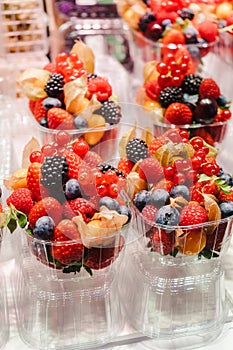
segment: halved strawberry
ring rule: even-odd
[[[53,219],[55,223],[58,223],[62,218],[62,206],[55,198],[51,197],[45,197],[34,205],[31,209],[28,216],[28,219],[30,227],[33,228],[36,222],[40,217],[45,216],[49,216]]]

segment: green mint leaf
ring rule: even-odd
[[[7,224],[7,226],[11,233],[12,233],[16,230],[17,226],[17,221],[15,219],[11,218]]]
[[[91,277],[93,274],[93,273],[90,267],[84,264],[83,267],[90,275]]]

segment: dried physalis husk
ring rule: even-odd
[[[128,142],[135,137],[136,137],[136,125],[135,125],[127,131],[121,138],[119,144],[119,154],[122,158],[126,157],[126,147]]]
[[[183,197],[180,196],[173,198],[171,196],[170,201],[170,205],[173,207],[177,208],[179,210],[186,206],[189,202]]]
[[[88,46],[82,41],[81,40],[77,40],[72,48],[70,53],[74,53],[77,54],[78,57],[84,64],[85,69],[90,73],[93,74],[95,70],[95,57],[92,49]]]
[[[141,139],[145,141],[147,145],[149,145],[153,139],[154,137],[152,131],[150,127],[146,127],[148,128],[144,128],[141,133]]]
[[[88,81],[87,76],[87,74],[83,74],[82,76],[72,81],[65,84],[64,87],[64,101],[66,106],[66,110],[71,113],[74,113],[79,114],[81,111],[89,106],[89,100],[84,98],[88,90],[87,85]],[[88,103],[84,103],[85,101],[86,99]]]
[[[34,101],[38,100],[38,99],[47,97],[47,93],[43,90],[46,84],[49,79],[51,73],[48,71],[43,69],[29,68],[22,73],[17,81],[25,96]]]
[[[130,199],[133,199],[136,194],[137,193],[142,190],[147,190],[148,188],[147,182],[141,178],[140,178],[139,174],[135,171],[131,171],[127,176],[126,181],[127,179],[126,188],[126,192]]]
[[[113,210],[109,210],[107,207],[102,207],[100,212],[95,214],[92,218],[90,222],[85,223],[81,215],[76,217],[72,219],[78,227],[81,237],[83,243],[87,248],[104,246],[108,246],[115,243],[114,242],[116,238],[116,234],[120,231],[123,225],[128,221],[128,217],[126,215],[122,215]]]
[[[27,186],[27,173],[28,169],[26,168],[23,168],[19,169],[11,175],[6,179],[4,179],[4,185],[7,190],[15,190],[18,188],[26,188]]]
[[[163,167],[167,166],[171,163],[173,158],[179,156],[180,156],[185,159],[190,159],[194,154],[194,150],[191,144],[183,143],[175,144],[171,142],[169,142],[159,148],[154,154],[155,158],[156,157]]]
[[[144,81],[145,83],[149,81],[156,80],[158,79],[159,74],[156,68],[158,62],[154,60],[155,61],[150,61],[145,64],[143,69],[143,73]]]
[[[22,168],[27,168],[29,166],[30,162],[30,154],[34,151],[40,150],[40,145],[38,140],[34,137],[32,137],[28,143],[25,146],[23,150],[22,163]]]
[[[210,194],[206,194],[202,193],[202,195],[204,198],[204,206],[208,213],[208,217],[210,222],[215,222],[221,220],[221,212],[219,206],[218,206],[216,197]],[[217,226],[219,224],[215,224],[207,226],[206,233],[208,234],[212,234]]]

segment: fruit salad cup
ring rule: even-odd
[[[121,194],[125,186],[125,175],[114,166],[103,161],[99,154],[89,149],[89,145],[83,138],[71,139],[67,131],[58,131],[54,144],[47,144],[28,154],[28,169],[20,169],[4,182],[12,192],[6,199],[6,207],[1,215],[1,224],[12,232],[18,227],[19,232],[13,232],[21,237],[16,256],[17,264],[16,268],[17,274],[14,285],[16,310],[20,337],[33,348],[48,349],[80,348],[85,349],[108,343],[120,330],[123,320],[121,313],[118,288],[118,275],[119,267],[123,260],[128,231],[132,220],[132,211]]]
[[[58,130],[67,130],[73,136],[83,136],[90,146],[93,146],[104,140],[109,139],[113,140],[116,135],[118,125],[121,119],[121,111],[118,102],[108,78],[95,74],[95,59],[93,51],[82,42],[77,40],[69,54],[63,52],[58,54],[54,63],[49,63],[42,69],[30,68],[25,70],[19,77],[18,82],[23,94],[28,100],[28,105],[31,113],[41,134],[43,143],[53,141]]]
[[[153,347],[157,346],[159,342],[174,341],[178,348],[187,348],[192,339],[192,347],[202,346],[219,335],[222,330],[228,310],[226,300],[222,263],[222,259],[229,245],[233,230],[233,177],[221,168],[217,160],[217,150],[205,142],[201,137],[195,136],[190,139],[187,130],[171,129],[158,137],[128,133],[124,140],[125,151],[118,163],[118,169],[124,169],[128,186],[128,193],[135,207],[138,239],[134,244],[127,246],[128,266],[120,275],[122,279],[121,286],[122,298],[128,319],[132,326],[144,334],[154,339]]]
[[[226,134],[228,123],[231,117],[231,102],[222,94],[220,86],[214,79],[197,74],[190,70],[190,60],[187,54],[180,57],[173,54],[168,54],[163,60],[158,62],[154,61],[148,62],[144,67],[144,83],[138,90],[136,96],[136,102],[141,105],[146,109],[151,111],[151,118],[154,124],[154,132],[155,136],[159,136],[169,129],[178,127],[189,132],[191,136],[200,136],[204,138],[206,142],[212,145],[221,144]]]

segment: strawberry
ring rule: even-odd
[[[34,108],[33,106],[33,110],[32,112],[35,118],[39,123],[41,119],[46,117],[47,115],[47,110],[44,108],[43,103],[44,99],[38,99],[35,103]]]
[[[118,163],[118,164],[117,168],[126,176],[130,173],[134,165],[135,164],[128,159],[126,158],[121,158]]]
[[[157,252],[163,255],[165,255],[169,254],[173,251],[174,247],[174,233],[172,232],[167,232],[161,229],[155,228],[150,237],[150,244],[152,249]]]
[[[79,171],[82,163],[82,159],[71,149],[66,149],[66,151],[64,153],[65,158],[68,165],[68,177],[71,178],[78,180],[79,176]]]
[[[170,104],[166,110],[165,113],[164,117],[166,121],[170,122],[168,123],[179,125],[190,124],[192,120],[192,112],[190,108],[186,105],[182,103],[177,102],[173,102],[175,103]]]
[[[88,250],[87,256],[84,260],[84,264],[88,266],[89,268],[97,270],[105,268],[113,263],[119,255],[119,254],[123,248],[125,243],[124,237],[122,236],[121,235],[119,241],[115,247],[111,247],[97,248],[96,247],[89,249]]]
[[[225,191],[220,190],[218,197],[218,199],[220,203],[226,201],[233,201],[233,189],[230,189],[228,193],[224,192]]]
[[[155,222],[156,212],[157,214],[158,209],[152,205],[149,205],[149,204],[145,206],[142,211],[142,215],[147,219],[151,221]]]
[[[208,42],[214,42],[217,38],[219,34],[219,32],[217,24],[213,22],[208,20],[201,21],[198,27],[198,30],[201,38]]]
[[[201,97],[205,97],[217,99],[220,95],[221,94],[220,89],[216,82],[213,79],[209,78],[205,78],[207,79],[203,79],[200,85],[199,92],[199,93]]]
[[[53,242],[57,243],[62,243],[58,245],[54,244],[52,247],[51,252],[51,256],[55,259],[61,263],[65,265],[69,265],[71,263],[76,261],[80,261],[83,257],[84,253],[84,247],[81,241],[79,232],[76,225],[70,220],[64,219],[58,223],[58,224],[54,229],[54,233]],[[70,241],[72,240],[76,240],[76,242]]]
[[[31,191],[27,188],[18,188],[7,198],[6,203],[9,207],[11,203],[17,210],[22,212],[28,215],[33,206],[33,203]]]
[[[145,180],[149,183],[156,184],[163,176],[163,168],[159,162],[156,158],[150,157],[152,158],[147,158],[143,159],[139,165],[139,169],[138,173],[140,177],[141,178]]]
[[[203,207],[199,204],[188,204],[188,205],[184,207],[181,211],[180,216],[180,221],[179,225],[181,226],[185,226],[202,224],[206,222],[208,222],[208,214],[205,208]]]
[[[65,218],[71,219],[75,216],[81,214],[85,222],[89,222],[91,218],[92,218],[96,211],[95,206],[84,198],[75,198],[75,199],[67,201],[63,206],[63,213]]]
[[[96,167],[96,165],[101,164],[103,161],[101,157],[98,153],[92,151],[88,151],[85,156],[84,159],[87,164],[92,168]]]
[[[53,219],[56,224],[60,221],[61,221],[62,215],[62,206],[55,198],[51,197],[45,197],[34,205],[31,209],[29,214],[28,217],[29,224],[31,228],[33,228],[36,222],[40,217],[45,216],[49,216]]]
[[[73,129],[74,127],[74,120],[73,115],[59,107],[54,107],[50,109],[49,109],[47,113],[48,125],[50,129],[69,130]]]
[[[27,173],[27,186],[30,191],[31,191],[33,200],[38,201],[42,199],[42,197],[46,196],[46,191],[42,185],[40,184],[41,172],[40,167],[41,169],[41,163],[35,162],[34,163],[30,163]]]
[[[165,34],[162,40],[162,44],[165,45],[173,44],[178,45],[184,45],[185,43],[185,37],[181,30],[175,29],[169,29]]]

